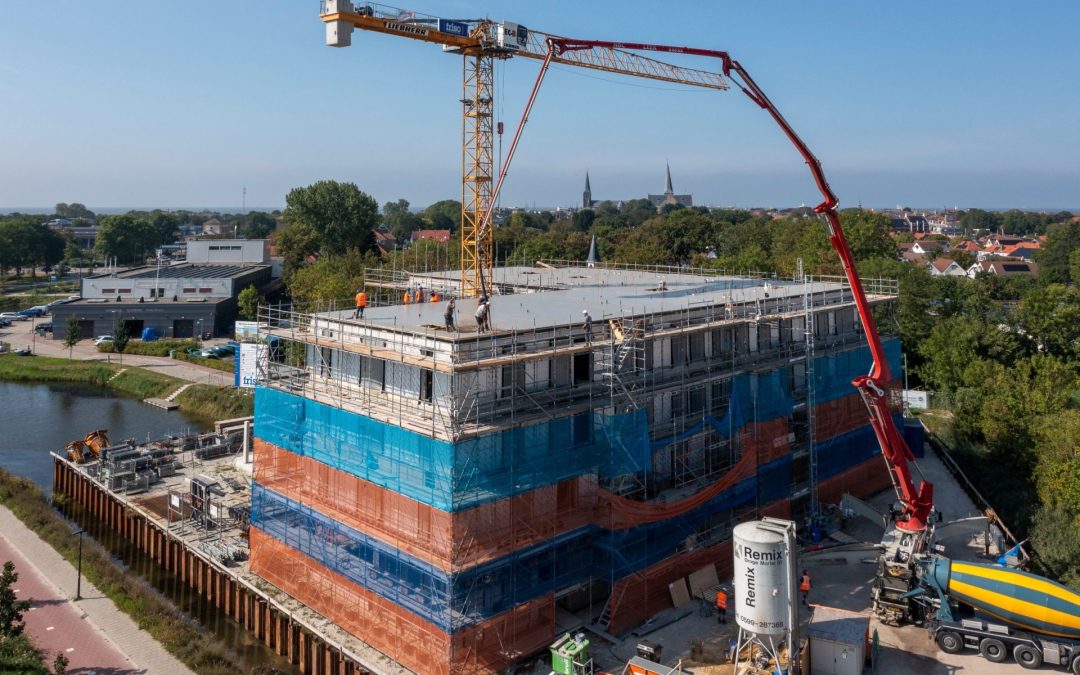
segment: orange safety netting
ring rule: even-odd
[[[250,530],[251,571],[282,589],[366,643],[417,673],[444,675],[463,673],[493,673],[508,667],[516,659],[539,650],[554,639],[554,598],[550,595],[533,600],[451,635],[388,600],[381,598],[252,526]]]
[[[312,458],[300,456],[259,439],[254,440],[254,477],[256,482],[290,499],[313,506],[321,512],[360,531],[369,533],[383,541],[448,572],[453,565],[452,514],[428,506],[402,495],[328,466]]]
[[[738,482],[753,475],[757,467],[757,458],[754,452],[744,452],[741,460],[718,480],[707,487],[684,499],[667,503],[648,503],[622,497],[601,489],[599,493],[603,513],[598,521],[607,529],[617,530],[655,522],[681,515],[701,506]]]

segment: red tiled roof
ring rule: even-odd
[[[439,243],[445,243],[449,242],[451,233],[450,229],[440,229],[436,230],[430,229],[424,229],[415,231],[411,233],[411,240],[415,242],[419,240],[430,240]]]

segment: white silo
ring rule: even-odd
[[[736,525],[733,534],[734,556],[734,592],[736,621],[741,628],[758,635],[783,635],[788,630],[788,609],[789,587],[788,558],[789,552],[782,533],[762,528],[757,520]]]
[[[797,607],[794,594],[795,582],[795,524],[789,521],[767,518],[762,520],[742,523],[735,527],[733,533],[734,583],[734,611],[739,633],[737,654],[742,654],[744,646],[750,646],[751,661],[755,653],[774,664],[777,672],[790,673],[797,668],[797,662],[786,659],[782,664],[780,645],[787,644],[789,654],[796,649],[797,641]],[[735,662],[738,671],[738,655]]]

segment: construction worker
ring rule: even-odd
[[[367,293],[362,290],[357,290],[355,297],[355,302],[356,308],[354,318],[363,318],[364,311],[368,303]]]
[[[440,302],[442,299],[439,293],[433,290],[430,295],[429,301],[434,303],[435,302]]]
[[[804,605],[808,605],[808,594],[811,589],[811,579],[806,569],[803,569],[799,585],[799,589],[802,595],[802,602]]]
[[[592,327],[593,321],[587,309],[582,311],[584,316],[583,323],[583,328],[585,335],[587,344],[592,345]]]
[[[454,322],[454,315],[456,308],[455,300],[451,298],[448,303],[444,315],[445,322],[447,330],[452,331],[456,330]]]
[[[412,294],[409,289],[405,289],[403,296],[403,304],[407,305],[412,303]]]
[[[474,315],[474,317],[477,323],[477,328],[478,332],[483,332],[486,330],[488,306],[487,303],[482,300],[478,305]]]
[[[424,295],[423,286],[417,288],[414,297],[414,302],[419,304],[424,302]]]
[[[728,600],[726,592],[722,589],[719,589],[716,594],[716,606],[718,618],[718,623],[722,624],[726,624],[726,615]]]

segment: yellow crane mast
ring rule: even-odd
[[[451,20],[380,5],[355,3],[351,0],[322,0],[321,17],[326,26],[326,44],[335,47],[350,47],[353,29],[382,33],[442,45],[444,50],[463,56],[461,283],[461,296],[471,297],[485,293],[493,271],[493,234],[489,222],[493,197],[493,118],[494,60],[520,56],[568,65],[692,86],[723,90],[729,88],[726,78],[718,73],[678,66],[628,51],[616,43],[552,52],[552,43],[566,38],[532,30],[516,23],[487,20]]]

